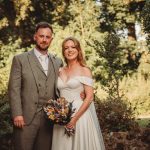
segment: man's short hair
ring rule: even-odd
[[[51,25],[47,22],[40,22],[36,25],[35,32],[37,32],[39,28],[49,28],[53,34],[53,29]]]

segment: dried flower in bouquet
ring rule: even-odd
[[[61,97],[56,100],[51,99],[44,105],[43,109],[46,115],[46,117],[50,122],[54,124],[65,125],[70,122],[71,119],[74,112],[75,112],[75,108],[74,110],[72,103],[74,102],[69,102],[63,97]],[[74,134],[75,130],[73,129],[70,130],[70,129],[65,128],[65,134],[67,134],[69,136],[73,134]]]

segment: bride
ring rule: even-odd
[[[64,126],[54,125],[52,145],[52,150],[103,150],[105,149],[103,139],[96,114],[94,105],[92,101],[93,99],[93,82],[92,75],[90,70],[85,64],[79,41],[73,37],[69,37],[64,40],[62,44],[62,52],[64,59],[66,63],[66,66],[60,69],[57,86],[60,92],[60,96],[66,98],[69,102],[73,101],[73,107],[77,109],[76,110],[71,120],[66,126],[66,128],[71,129],[75,128],[75,134],[70,136],[70,137],[65,134],[64,133]],[[80,94],[83,91],[85,91],[85,99],[83,100],[81,99]]]

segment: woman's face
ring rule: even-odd
[[[64,57],[68,60],[76,60],[78,56],[78,51],[75,46],[74,42],[72,40],[68,40],[64,45]]]

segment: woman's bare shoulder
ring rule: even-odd
[[[86,67],[82,67],[81,72],[82,76],[85,76],[93,78],[92,77],[92,73],[90,68]]]

